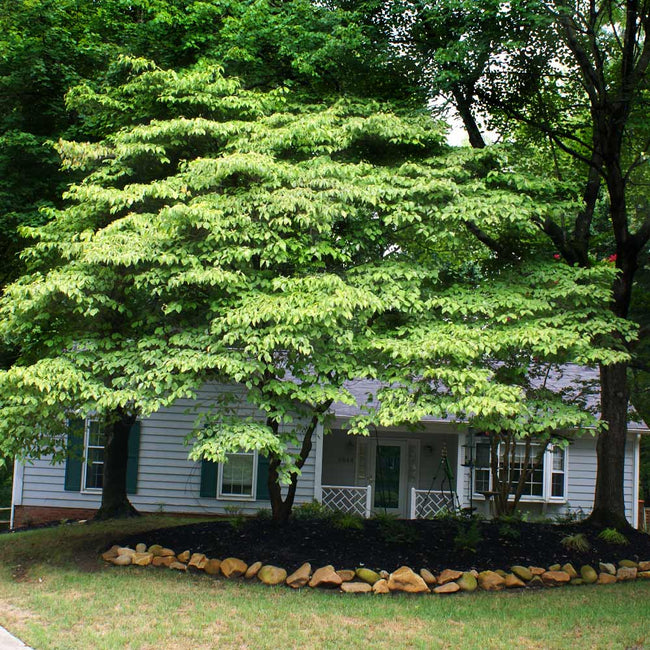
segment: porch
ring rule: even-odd
[[[464,435],[450,431],[424,432],[382,431],[371,437],[350,437],[342,430],[336,429],[322,439],[322,469],[319,501],[328,508],[359,515],[367,518],[376,513],[392,514],[401,518],[430,518],[443,511],[463,507],[465,472],[460,462]]]

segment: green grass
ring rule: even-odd
[[[493,594],[482,593],[449,597],[392,595],[355,597],[334,592],[265,587],[257,583],[213,579],[207,576],[182,574],[165,569],[117,568],[96,561],[96,552],[119,534],[181,523],[176,519],[162,517],[108,524],[63,527],[0,537],[0,623],[37,649],[106,649],[129,648],[133,650],[227,648],[336,648],[366,645],[378,648],[639,648],[650,644],[647,622],[650,580],[604,587],[579,587]]]

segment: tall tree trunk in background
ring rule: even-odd
[[[138,516],[137,511],[130,502],[127,495],[127,470],[129,437],[131,429],[137,417],[121,409],[117,409],[107,419],[105,427],[104,467],[102,497],[101,505],[94,518],[98,520]]]

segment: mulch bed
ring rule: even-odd
[[[598,539],[599,530],[584,524],[562,524],[511,522],[476,522],[478,542],[468,531],[469,522],[448,521],[365,520],[362,529],[342,528],[328,519],[294,519],[284,526],[280,526],[267,519],[221,520],[162,529],[112,541],[120,545],[133,547],[141,541],[149,545],[156,543],[180,552],[187,550],[203,553],[212,558],[238,557],[249,564],[258,560],[292,570],[304,562],[310,562],[314,567],[332,564],[338,569],[366,567],[391,571],[405,564],[416,570],[425,567],[433,571],[451,568],[466,570],[506,569],[513,565],[548,567],[553,564],[571,562],[578,567],[589,563],[597,569],[599,562],[616,562],[622,559],[650,560],[650,535],[634,531],[626,531],[627,545],[612,545]],[[564,536],[583,533],[592,545],[586,554],[567,549],[560,543]]]

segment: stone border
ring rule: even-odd
[[[250,580],[255,579],[269,586],[284,585],[297,589],[302,587],[335,589],[345,593],[369,593],[384,594],[393,592],[450,594],[458,592],[499,591],[506,589],[547,588],[567,585],[606,584],[650,578],[650,561],[637,562],[622,559],[617,565],[600,562],[598,571],[589,565],[582,566],[578,571],[570,564],[536,567],[512,566],[509,571],[502,570],[477,572],[446,569],[436,575],[424,567],[417,573],[409,567],[404,566],[391,573],[361,567],[354,570],[335,570],[334,566],[329,565],[312,570],[311,564],[305,563],[289,575],[284,568],[257,562],[249,565],[240,559],[231,557],[220,560],[187,550],[177,554],[174,550],[155,544],[148,547],[141,542],[134,548],[114,546],[100,556],[103,560],[117,566],[163,567],[182,572],[191,569],[214,576],[221,575],[228,579],[242,578]]]

